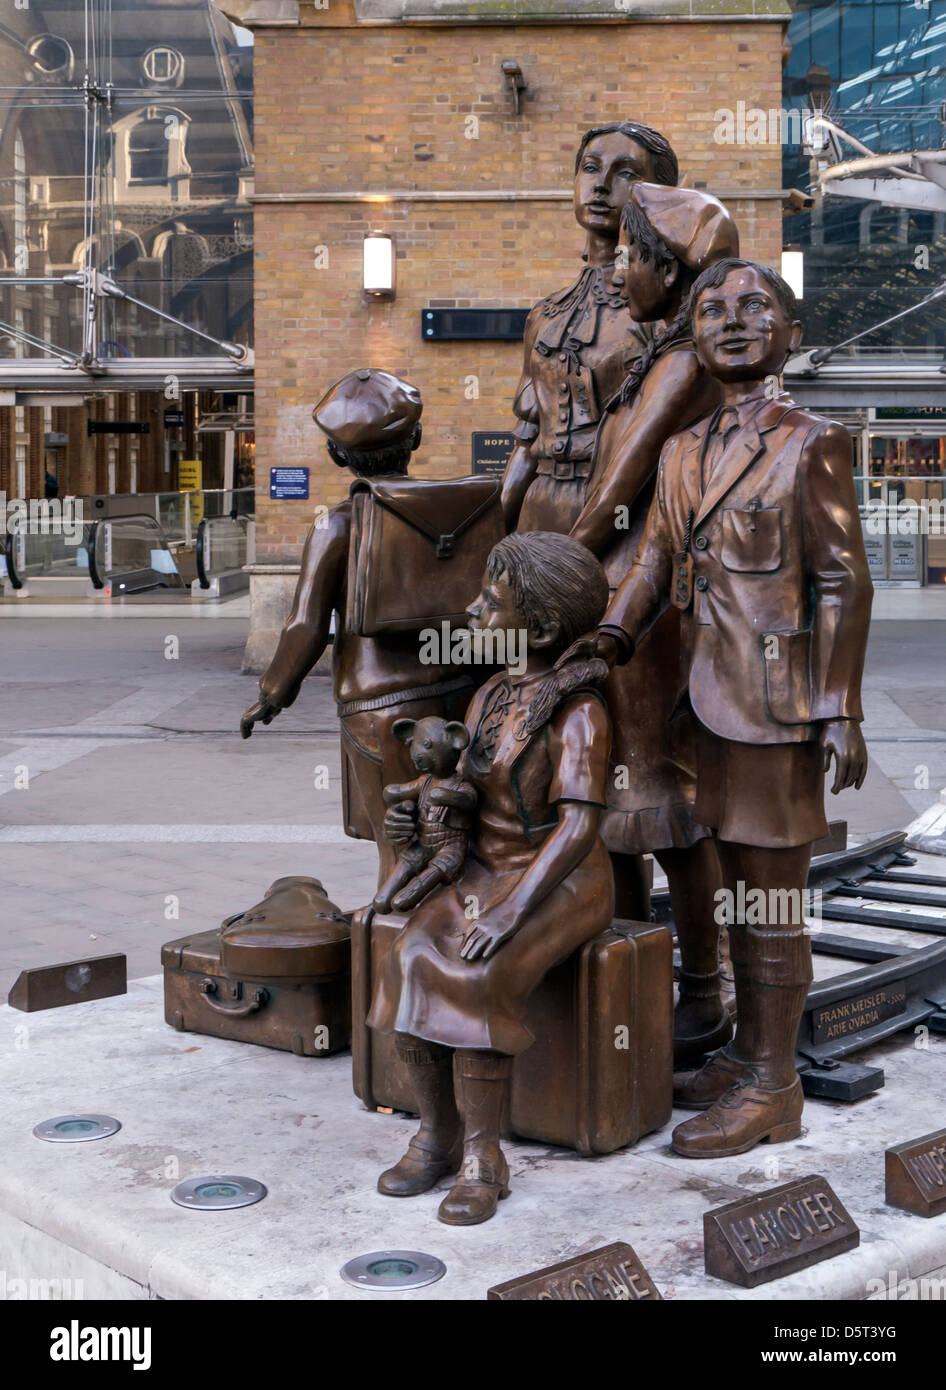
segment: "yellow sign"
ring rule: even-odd
[[[191,524],[197,526],[203,518],[202,475],[202,461],[197,459],[179,461],[178,468],[179,490],[183,492],[194,492],[198,494],[191,499],[190,508]]]

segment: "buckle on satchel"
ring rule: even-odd
[[[454,534],[445,535],[443,534],[438,537],[435,549],[435,557],[439,559],[451,558],[453,554],[455,539]]]

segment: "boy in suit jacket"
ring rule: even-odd
[[[835,759],[834,792],[863,782],[867,767],[860,694],[872,593],[854,489],[850,438],[842,426],[800,408],[778,388],[778,374],[802,335],[793,293],[777,273],[741,259],[727,259],[704,271],[691,289],[690,312],[697,355],[723,388],[723,403],[714,413],[668,441],[662,453],[657,487],[641,546],[595,637],[578,643],[564,656],[598,654],[613,664],[631,659],[635,646],[671,602],[681,609],[684,671],[698,735],[696,818],[715,828],[729,901],[753,904],[730,927],[737,996],[737,1037],[697,1071],[676,1077],[676,1104],[704,1112],[674,1129],[674,1151],[690,1157],[716,1157],[745,1152],[762,1139],[787,1140],[800,1135],[803,1095],[794,1060],[797,1030],[813,974],[802,909],[812,842],[827,832],[823,803],[825,771]]]

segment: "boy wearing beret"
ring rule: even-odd
[[[461,719],[475,684],[469,672],[421,661],[415,632],[365,636],[345,629],[344,618],[353,504],[349,499],[328,511],[308,532],[294,602],[270,665],[260,679],[260,699],[242,716],[241,734],[249,738],[256,721],[266,724],[295,701],[303,681],[327,647],[335,614],[332,674],[341,732],[345,833],[375,840],[380,856],[379,885],[393,871],[397,852],[384,833],[383,786],[409,780],[414,774],[407,748],[393,733],[394,724],[405,716],[416,720],[428,715]],[[403,478],[420,441],[422,402],[418,388],[387,372],[364,368],[350,372],[331,387],[312,412],[316,424],[327,437],[327,450],[335,463],[358,477]]]

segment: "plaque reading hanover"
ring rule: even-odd
[[[931,1217],[946,1213],[946,1128],[889,1148],[885,1154],[886,1203],[923,1217]]]
[[[705,1273],[747,1288],[777,1279],[859,1246],[859,1229],[824,1178],[813,1175],[775,1187],[757,1195],[740,1199],[704,1214]]]
[[[487,1295],[488,1300],[551,1301],[660,1301],[661,1295],[631,1247],[627,1243],[618,1242],[489,1288]]]

